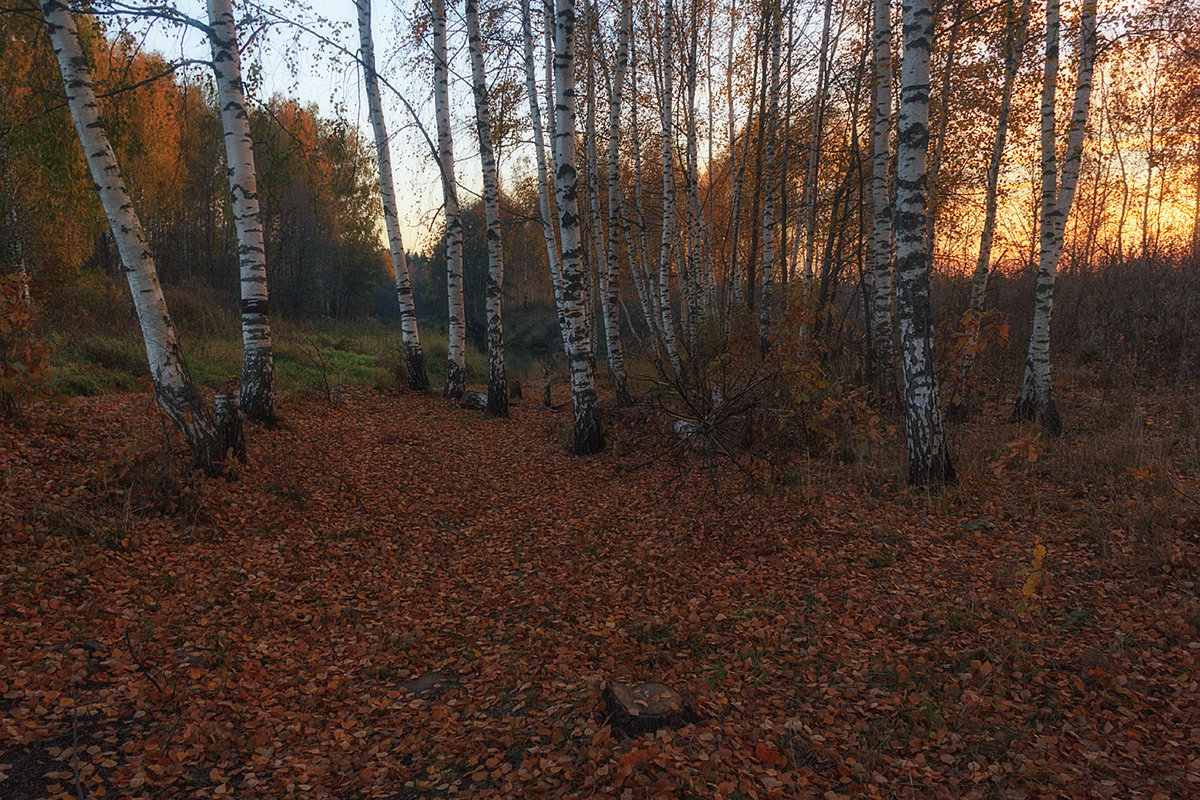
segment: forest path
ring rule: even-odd
[[[91,794],[249,797],[594,796],[631,791],[633,797],[1000,796],[1200,793],[1200,704],[1194,677],[1200,642],[1182,582],[1134,570],[1137,542],[1117,535],[1102,552],[1083,526],[1086,501],[1049,486],[1037,502],[981,484],[946,504],[876,484],[826,480],[819,494],[715,494],[702,476],[680,480],[670,460],[629,471],[649,454],[624,433],[604,455],[576,460],[558,442],[570,415],[519,404],[510,420],[489,420],[430,397],[353,390],[339,406],[287,401],[281,430],[250,432],[250,462],[233,483],[186,478],[145,395],[86,399],[34,409],[29,423],[0,424],[0,710],[0,797],[75,796],[71,730],[81,737],[80,782]],[[696,725],[638,740],[615,740],[599,714],[599,686],[607,678],[660,681],[694,693],[702,718]],[[1038,567],[1034,546],[1050,552]]]

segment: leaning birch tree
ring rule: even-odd
[[[582,262],[584,249],[578,199],[578,178],[575,153],[576,115],[574,48],[575,0],[557,0],[555,12],[555,49],[553,67],[555,96],[554,169],[562,248],[563,311],[568,331],[566,352],[571,382],[574,413],[574,454],[581,455],[596,453],[603,449],[604,439],[600,423],[595,383],[594,360],[590,347],[590,332]]]
[[[873,56],[875,76],[875,99],[872,138],[873,151],[871,192],[874,223],[871,254],[872,262],[871,336],[873,380],[876,394],[886,402],[893,399],[896,391],[894,349],[893,316],[892,204],[890,183],[891,161],[890,143],[892,94],[891,11],[890,0],[873,0]]]
[[[369,115],[374,135],[380,182],[380,191],[400,316],[401,339],[405,352],[407,380],[409,388],[416,391],[425,391],[429,385],[419,333],[409,269],[400,226],[393,179],[389,143],[379,87],[379,77],[376,71],[371,24],[371,0],[356,0],[361,54]]]
[[[942,485],[955,479],[947,444],[937,384],[930,293],[931,252],[925,234],[928,192],[926,163],[929,140],[929,66],[933,35],[933,17],[929,0],[905,0],[903,7],[903,49],[897,141],[897,155],[895,231],[898,323],[904,388],[906,440],[909,458],[909,483],[916,485]]]
[[[243,84],[236,28],[231,0],[208,0],[209,34],[217,93],[224,135],[232,213],[238,244],[240,278],[243,357],[240,405],[248,420],[270,427],[276,422],[273,386],[273,357],[263,225],[260,211],[252,140]]]
[[[183,434],[201,469],[209,476],[221,475],[233,444],[232,427],[218,421],[189,378],[184,365],[176,332],[168,311],[144,229],[123,180],[115,154],[105,132],[95,94],[92,71],[83,52],[77,27],[67,4],[61,0],[44,0],[40,7],[63,79],[68,107],[91,174],[114,237],[131,292],[148,359],[156,402]]]
[[[1080,19],[1081,35],[1074,103],[1060,182],[1056,162],[1055,98],[1059,57],[1059,0],[1048,0],[1047,9],[1045,57],[1041,117],[1041,189],[1040,220],[1041,226],[1039,267],[1035,293],[1033,321],[1022,386],[1015,405],[1014,417],[1026,420],[1039,416],[1044,429],[1052,436],[1062,432],[1062,423],[1053,398],[1050,355],[1050,331],[1057,266],[1061,255],[1067,222],[1078,181],[1092,86],[1092,74],[1096,56],[1096,0],[1083,0]]]
[[[491,115],[479,19],[478,0],[466,0],[466,17],[469,53],[472,69],[473,92],[483,176],[483,203],[485,212],[488,271],[485,290],[485,305],[489,375],[487,399],[487,413],[492,416],[508,417],[508,391],[503,348],[502,305],[504,264],[500,218],[499,179],[492,139]]]
[[[995,137],[988,167],[984,219],[977,262],[972,278],[968,307],[964,316],[965,335],[957,380],[948,408],[948,417],[958,420],[965,419],[969,412],[970,398],[970,376],[979,346],[981,316],[983,312],[991,266],[991,253],[997,220],[999,177],[1003,159],[1014,90],[1026,41],[1031,4],[1030,0],[1022,0],[1019,10],[1007,9],[1004,43],[1004,76]]]
[[[440,168],[444,203],[448,306],[448,342],[444,397],[456,399],[461,398],[465,390],[465,314],[463,288],[463,229],[455,175],[453,141],[450,119],[446,0],[433,0],[432,11],[434,62],[434,94]]]

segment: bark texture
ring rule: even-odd
[[[579,212],[575,143],[576,123],[576,105],[574,71],[575,0],[557,0],[555,11],[555,48],[553,68],[554,73],[556,122],[554,147],[556,191],[562,247],[563,309],[568,332],[566,352],[571,382],[574,416],[574,451],[577,456],[599,452],[604,446],[595,386],[594,361],[590,346],[590,332],[582,263],[584,248]]]
[[[895,223],[897,291],[897,310],[904,389],[906,435],[909,458],[909,482],[915,485],[942,485],[955,479],[946,439],[937,383],[930,296],[931,255],[925,233],[928,192],[926,163],[929,140],[929,66],[934,24],[929,0],[905,0],[903,7],[903,52],[900,105],[897,135],[897,205]]]
[[[136,213],[99,114],[91,69],[84,55],[73,16],[65,2],[46,0],[40,6],[64,82],[68,106],[91,174],[117,245],[142,332],[157,403],[183,434],[200,468],[212,477],[226,471],[230,443],[220,434],[213,413],[191,383],[184,366],[179,345],[158,278],[143,226]]]
[[[485,291],[489,376],[487,402],[487,413],[492,416],[508,417],[508,386],[505,368],[503,341],[502,306],[504,264],[499,202],[499,178],[492,140],[491,114],[485,69],[477,0],[466,0],[466,17],[470,58],[472,67],[473,91],[483,175],[483,202],[485,211],[488,270]]]
[[[448,306],[448,341],[446,373],[443,397],[459,399],[465,390],[465,317],[463,287],[463,230],[455,175],[453,143],[449,105],[449,74],[447,50],[446,9],[445,0],[433,0],[432,9],[434,60],[434,94],[440,167],[444,203]]]
[[[242,78],[236,29],[231,0],[208,0],[208,9],[213,66],[224,135],[232,213],[238,241],[243,349],[242,384],[240,394],[241,406],[247,420],[270,427],[276,422],[273,388],[273,356],[271,331],[269,321],[269,301],[263,228],[258,198],[252,139]]]
[[[1046,48],[1041,115],[1042,167],[1041,225],[1041,248],[1032,329],[1022,386],[1013,413],[1019,419],[1031,419],[1038,415],[1047,434],[1058,435],[1063,429],[1053,396],[1051,377],[1050,336],[1055,280],[1068,218],[1078,182],[1096,53],[1096,0],[1083,0],[1081,8],[1081,44],[1074,102],[1060,184],[1058,179],[1055,156],[1055,95],[1059,56],[1059,0],[1047,0]]]
[[[896,395],[896,376],[894,350],[893,300],[894,294],[892,247],[892,206],[890,181],[891,163],[890,140],[891,134],[892,82],[891,21],[889,0],[874,0],[873,31],[875,90],[871,195],[874,221],[871,254],[872,259],[871,336],[874,388],[878,396],[887,403]]]
[[[407,382],[410,389],[420,391],[428,390],[429,384],[418,328],[410,274],[400,227],[396,202],[388,136],[384,118],[378,76],[375,65],[371,24],[371,0],[356,0],[361,53],[370,119],[374,135],[380,180],[381,198],[399,308],[402,343],[405,351]]]

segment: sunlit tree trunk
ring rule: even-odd
[[[596,394],[593,355],[589,347],[590,339],[582,260],[584,248],[578,206],[578,180],[575,149],[576,110],[574,68],[575,0],[558,0],[555,12],[555,44],[554,69],[556,127],[554,144],[555,178],[562,246],[562,270],[564,315],[568,328],[568,347],[567,358],[571,381],[574,412],[574,453],[580,455],[599,452],[604,447]]]
[[[273,426],[276,420],[274,403],[272,338],[269,322],[269,301],[262,220],[260,213],[252,141],[242,79],[236,30],[231,0],[208,0],[208,9],[213,66],[224,135],[232,212],[238,243],[240,273],[243,358],[240,403],[248,420],[268,426]]]
[[[897,299],[901,361],[904,380],[905,423],[909,462],[909,482],[916,485],[941,485],[955,479],[947,445],[937,385],[930,294],[931,255],[925,237],[925,216],[927,212],[927,185],[926,162],[929,139],[929,64],[933,33],[933,21],[929,0],[905,0],[903,7],[903,53],[897,141],[897,205],[895,220]]]
[[[429,386],[419,334],[409,270],[401,232],[395,195],[389,144],[375,63],[371,25],[371,0],[356,0],[361,53],[370,120],[373,129],[380,180],[381,198],[399,308],[402,343],[405,351],[408,388],[422,392]]]
[[[472,67],[473,91],[483,176],[483,203],[485,212],[488,267],[485,295],[489,371],[487,409],[490,416],[508,417],[508,393],[503,344],[502,306],[504,265],[499,202],[499,179],[492,141],[491,113],[485,69],[477,0],[466,0],[466,18],[470,59]]]
[[[678,372],[681,367],[673,325],[670,292],[671,255],[678,233],[674,164],[672,152],[674,63],[673,54],[673,21],[674,15],[673,0],[665,0],[662,37],[663,74],[662,121],[662,159],[663,177],[662,215],[663,220],[659,266],[659,290],[662,319],[661,324],[665,348],[673,368]]]
[[[606,340],[609,366],[614,382],[618,406],[629,406],[634,402],[628,390],[619,320],[619,277],[618,232],[621,227],[622,196],[620,178],[619,149],[622,97],[628,64],[628,52],[632,29],[632,0],[622,0],[613,79],[609,100],[608,187],[608,230],[606,276],[603,289]],[[649,311],[644,299],[642,299],[643,311]],[[628,255],[632,263],[633,254],[631,249]]]
[[[1046,49],[1042,109],[1042,157],[1041,248],[1032,329],[1022,386],[1013,412],[1018,419],[1030,419],[1039,415],[1044,429],[1052,436],[1061,433],[1062,423],[1053,398],[1050,355],[1050,332],[1056,271],[1062,248],[1066,225],[1077,186],[1092,85],[1092,75],[1096,54],[1096,0],[1083,0],[1081,11],[1081,45],[1073,109],[1060,184],[1055,166],[1055,130],[1054,107],[1058,62],[1059,0],[1049,0],[1047,10]]]
[[[617,374],[611,370],[612,359],[609,347],[609,330],[619,326],[619,306],[614,304],[611,308],[613,318],[610,322],[606,242],[600,199],[599,159],[597,145],[596,104],[596,75],[598,64],[595,42],[598,32],[598,21],[594,5],[585,16],[587,23],[585,28],[586,60],[585,132],[584,136],[587,177],[587,198],[590,215],[588,222],[594,271],[589,267],[588,278],[589,309],[594,310],[598,298],[600,308],[598,316],[600,321],[596,328],[603,324],[608,360],[614,384],[618,383]]]
[[[890,146],[892,95],[892,68],[890,0],[874,0],[873,35],[875,82],[874,124],[872,135],[873,148],[871,189],[874,220],[872,243],[872,320],[873,378],[877,395],[886,402],[891,400],[896,394],[893,319],[892,207],[890,182],[891,162]]]
[[[434,94],[440,166],[444,203],[448,305],[448,345],[444,397],[458,399],[465,392],[465,315],[463,291],[463,232],[454,167],[453,139],[450,121],[449,96],[449,74],[447,58],[446,9],[445,0],[433,0]]]
[[[999,176],[1004,154],[1013,93],[1027,35],[1031,2],[1023,0],[1019,9],[1015,14],[1009,9],[1005,35],[1004,54],[1005,72],[995,138],[988,168],[984,220],[977,263],[972,279],[970,298],[964,321],[966,329],[958,379],[947,414],[953,419],[964,419],[969,412],[970,396],[970,377],[979,343],[980,321],[985,301],[991,262],[991,250],[994,238],[997,214]]]
[[[143,336],[156,400],[173,423],[181,430],[200,467],[207,475],[218,475],[223,471],[231,442],[219,432],[213,413],[192,384],[186,371],[146,236],[120,173],[120,169],[101,120],[95,94],[92,73],[84,55],[76,25],[67,5],[59,0],[47,0],[40,5],[62,76],[69,108],[92,177],[117,244]]]

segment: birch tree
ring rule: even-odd
[[[972,280],[968,307],[964,318],[965,336],[958,378],[947,414],[953,419],[964,419],[969,412],[970,394],[970,376],[979,345],[980,319],[983,312],[991,266],[991,250],[994,239],[997,215],[999,174],[1003,159],[1014,90],[1027,36],[1031,4],[1030,0],[1022,0],[1018,11],[1008,10],[1004,40],[1004,76],[995,137],[988,167],[985,201],[985,214],[978,257]]]
[[[822,136],[830,57],[830,40],[833,0],[825,0],[823,22],[818,57],[818,75],[804,192],[805,237],[804,242],[804,281],[811,284],[814,276],[817,189]]]
[[[955,479],[947,445],[937,385],[930,296],[931,253],[925,236],[928,190],[926,163],[929,140],[929,65],[933,34],[933,17],[929,0],[905,0],[903,7],[903,50],[897,142],[897,205],[894,222],[896,249],[897,310],[904,389],[906,438],[909,458],[909,483],[917,485],[942,485]]]
[[[503,348],[502,305],[504,264],[499,202],[499,177],[493,148],[491,114],[485,68],[477,0],[466,0],[466,16],[469,52],[472,68],[473,91],[483,176],[483,203],[485,212],[488,261],[488,273],[485,291],[489,376],[488,384],[487,413],[492,416],[508,417],[508,391]]]
[[[409,269],[400,226],[391,165],[390,148],[380,93],[379,77],[376,71],[371,24],[371,0],[356,0],[362,64],[370,118],[375,141],[382,204],[399,309],[402,342],[405,352],[407,380],[409,388],[416,391],[425,391],[429,385],[419,333]]]
[[[521,5],[525,73],[538,176],[539,206],[542,228],[552,280],[556,311],[565,353],[567,346],[567,329],[563,312],[562,297],[562,283],[558,242],[553,223],[550,199],[550,183],[534,60],[532,26],[530,0],[522,0]],[[549,73],[546,81],[552,82]],[[547,19],[551,18],[553,14],[546,14]]]
[[[891,15],[890,0],[873,0],[873,42],[875,82],[874,122],[872,132],[873,155],[871,192],[874,224],[872,240],[872,290],[871,341],[873,353],[873,378],[877,395],[886,401],[894,397],[896,389],[893,344],[893,314],[892,208],[890,187],[891,157],[890,149],[892,92]]]
[[[774,281],[775,248],[774,243],[775,215],[774,197],[777,186],[776,175],[776,159],[781,69],[781,32],[782,24],[778,8],[765,8],[770,34],[770,67],[767,114],[770,126],[766,137],[763,176],[765,195],[762,210],[762,220],[761,299],[759,307],[759,328],[760,348],[765,352],[768,345],[768,331],[770,320],[770,294]]]
[[[557,0],[555,12],[555,29],[554,80],[556,121],[554,147],[556,195],[558,205],[562,251],[563,308],[568,332],[566,353],[571,380],[574,415],[574,452],[578,455],[593,454],[603,449],[604,439],[600,423],[595,385],[594,361],[590,346],[590,333],[582,263],[584,247],[580,222],[578,198],[578,178],[575,152],[576,110],[574,67],[575,0]]]
[[[454,165],[453,139],[450,121],[449,86],[445,0],[433,0],[432,11],[434,59],[434,94],[438,141],[438,149],[444,205],[448,304],[448,345],[444,397],[458,399],[465,392],[465,314],[463,290],[463,232]]]
[[[1048,0],[1041,117],[1041,151],[1040,256],[1032,328],[1022,386],[1015,405],[1014,417],[1026,420],[1039,416],[1044,429],[1052,436],[1061,433],[1062,423],[1054,402],[1051,379],[1050,332],[1056,271],[1061,254],[1067,221],[1078,182],[1096,53],[1096,0],[1082,0],[1080,22],[1081,34],[1075,95],[1060,183],[1056,162],[1055,98],[1059,57],[1059,0]]]
[[[622,0],[613,78],[609,101],[608,182],[608,224],[607,259],[602,299],[604,308],[606,340],[609,369],[613,377],[617,406],[630,406],[634,402],[628,390],[624,359],[624,350],[620,334],[619,311],[620,292],[619,286],[618,232],[622,227],[622,198],[619,163],[620,123],[623,91],[628,64],[629,41],[632,33],[632,0]],[[649,307],[643,299],[644,311]],[[634,255],[630,249],[630,262]]]
[[[207,0],[214,74],[224,135],[232,214],[238,242],[240,276],[243,359],[240,403],[247,420],[272,427],[276,420],[273,389],[273,359],[271,331],[269,321],[269,301],[262,219],[260,213],[252,140],[242,78],[236,29],[231,0]]]
[[[148,359],[156,401],[183,434],[201,469],[210,477],[222,473],[233,441],[222,432],[231,429],[218,423],[211,409],[195,388],[186,371],[174,325],[171,320],[144,229],[123,180],[116,157],[104,129],[96,99],[92,71],[84,55],[75,21],[66,3],[59,0],[43,0],[41,10],[63,79],[69,110],[92,177],[113,234],[131,292]]]
[[[673,23],[674,13],[673,0],[665,0],[663,16],[662,45],[663,69],[663,92],[661,108],[662,136],[662,230],[659,265],[659,282],[658,289],[662,314],[661,327],[664,346],[671,364],[676,373],[682,370],[674,331],[670,293],[670,278],[673,246],[678,236],[678,222],[673,155],[672,156],[673,119],[674,50]]]

